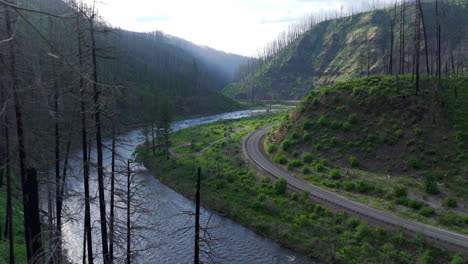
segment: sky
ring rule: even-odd
[[[262,49],[267,43],[271,41],[290,25],[298,22],[306,16],[315,13],[354,9],[370,4],[374,1],[383,2],[390,0],[130,0],[97,0],[97,6],[100,14],[110,25],[128,30],[140,32],[159,31],[188,40],[197,44],[211,47],[223,51],[248,56],[255,56],[258,50]],[[92,3],[92,0],[85,0]]]

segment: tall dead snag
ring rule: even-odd
[[[415,27],[415,52],[413,64],[414,70],[414,75],[416,76],[415,93],[417,95],[418,95],[420,86],[420,52],[421,32],[421,25],[419,8],[415,5],[415,15],[416,13],[415,22],[416,20]]]
[[[82,75],[80,75],[79,83],[80,99],[81,132],[82,150],[83,174],[83,178],[85,197],[85,206],[84,227],[84,231],[86,235],[83,238],[83,245],[86,245],[87,249],[88,264],[92,264],[94,260],[93,254],[92,243],[91,216],[90,218],[90,198],[89,177],[89,173],[90,169],[89,160],[87,140],[87,124],[85,95],[86,93],[85,88],[84,79]],[[83,39],[80,20],[80,16],[77,16],[76,20],[77,30],[77,36],[78,44],[77,42],[79,65],[80,71],[83,71],[84,67],[83,50],[82,52]],[[83,257],[83,263],[85,260],[84,255]],[[85,251],[84,247],[83,249],[84,253]]]
[[[61,185],[60,158],[60,141],[59,118],[59,92],[58,77],[56,71],[56,65],[55,58],[51,56],[52,57],[51,62],[52,69],[51,76],[53,79],[53,107],[52,111],[53,115],[54,129],[53,136],[55,140],[55,151],[54,149],[55,157],[55,196],[56,218],[56,229],[58,241],[56,253],[56,259],[60,261],[61,257],[62,247],[61,235],[62,219],[62,213],[61,200],[62,200],[60,187]],[[53,20],[50,20],[49,34],[54,37],[53,30]],[[50,51],[51,55],[53,53],[53,49],[51,47]]]
[[[394,31],[396,20],[397,12],[397,8],[396,3],[395,1],[394,10],[394,16],[392,20],[391,18],[390,28],[391,26],[390,35],[390,52],[389,59],[388,74],[392,75],[393,73],[393,56],[394,38]]]
[[[403,0],[401,7],[401,13],[400,32],[400,50],[399,73],[404,75],[405,71],[405,26],[406,8],[406,4],[405,0]]]
[[[102,133],[101,132],[102,127],[101,120],[101,89],[98,85],[97,51],[95,39],[96,28],[96,14],[93,8],[91,15],[88,18],[90,26],[91,52],[92,65],[93,87],[94,108],[94,112],[96,136],[97,160],[98,186],[100,217],[101,235],[102,249],[104,264],[109,264],[110,262],[108,244],[107,222],[106,215],[106,209],[105,196],[104,181],[103,158]]]
[[[115,127],[113,123],[112,130],[112,146],[111,169],[111,175],[110,206],[110,210],[109,237],[109,255],[110,263],[113,263],[114,259],[114,242],[115,234],[114,225],[115,219],[114,219],[115,197],[115,164],[116,148]]]
[[[127,224],[126,237],[126,264],[130,264],[131,262],[131,195],[132,197],[131,190],[131,180],[132,176],[131,165],[132,161],[128,159],[127,164],[127,192],[126,190],[127,196],[126,202],[127,204],[126,208],[127,210],[127,221],[126,226]]]
[[[439,15],[438,4],[438,0],[435,1],[436,17],[436,30],[437,46],[437,50],[436,54],[437,58],[437,72],[436,74],[439,79],[441,78],[441,70],[442,66],[441,57],[441,27]]]
[[[30,168],[26,170],[26,176],[25,181],[23,185],[23,192],[26,197],[25,217],[25,222],[32,223],[26,232],[30,232],[27,236],[31,237],[30,244],[26,247],[30,247],[33,253],[30,259],[28,259],[28,262],[33,263],[43,263],[42,247],[41,228],[39,213],[38,183],[37,180],[37,172],[35,168]],[[26,215],[26,210],[28,212]]]
[[[37,193],[37,190],[32,190],[33,185],[29,186],[27,184],[28,177],[27,176],[26,154],[24,138],[22,108],[19,96],[19,80],[17,76],[16,65],[16,53],[14,41],[9,41],[9,55],[10,63],[9,67],[13,96],[17,133],[18,148],[20,171],[23,193],[24,218],[25,236],[28,262],[35,263],[42,263],[42,244],[39,213],[30,207],[35,201],[28,200],[35,197],[32,194]],[[8,7],[5,11],[6,28],[7,38],[13,38],[14,35]],[[31,194],[27,191],[35,192]],[[35,175],[29,175],[32,177]]]
[[[201,167],[198,168],[198,173],[196,191],[196,201],[195,222],[195,226],[194,257],[194,264],[199,264],[200,262],[200,256],[199,258],[200,252],[200,199],[201,179]]]
[[[424,19],[424,15],[422,7],[421,0],[418,0],[418,5],[420,18],[420,22],[422,25],[423,32],[424,38],[425,48],[426,64],[426,68],[427,74],[429,77],[430,73],[429,60],[428,49],[427,36],[426,29],[426,25]],[[418,26],[421,27],[421,25]]]
[[[4,117],[4,126],[5,152],[5,171],[7,194],[6,216],[5,237],[9,236],[8,237],[9,243],[9,264],[15,264],[14,247],[14,240],[13,221],[12,198],[11,175],[10,159],[9,134],[9,124],[7,108],[6,107]],[[0,87],[2,92],[4,91],[2,86]]]

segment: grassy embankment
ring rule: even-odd
[[[433,95],[434,84],[423,79],[420,95],[414,95],[414,83],[409,76],[392,77],[384,76],[376,76],[343,83],[313,91],[299,105],[296,110],[271,133],[266,143],[266,147],[273,160],[287,168],[293,174],[316,185],[343,195],[376,208],[383,209],[405,217],[462,233],[468,234],[468,183],[466,177],[468,172],[466,147],[468,136],[468,78],[444,79],[439,86],[438,104],[434,104]]]
[[[139,159],[164,183],[180,193],[192,199],[195,193],[195,170],[200,165],[203,171],[202,190],[202,205],[231,218],[240,223],[297,251],[329,263],[417,263],[464,263],[460,256],[449,257],[446,252],[428,245],[420,235],[413,239],[405,238],[402,232],[390,232],[382,228],[371,227],[367,223],[340,213],[334,213],[321,205],[310,202],[307,198],[307,193],[286,193],[286,182],[281,180],[276,181],[258,174],[252,169],[252,165],[245,162],[242,157],[241,143],[243,136],[260,127],[277,122],[283,118],[284,114],[274,114],[243,119],[236,121],[221,121],[211,124],[198,126],[177,132],[172,135],[172,140],[181,144],[185,143],[204,144],[227,137],[208,148],[201,157],[189,154],[177,159],[165,160],[163,155],[152,156],[152,152],[141,147],[137,151]]]

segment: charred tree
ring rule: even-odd
[[[97,158],[98,189],[100,217],[101,237],[102,251],[104,264],[109,264],[110,262],[109,256],[106,211],[104,181],[103,158],[102,133],[101,114],[101,89],[98,85],[97,51],[96,40],[95,42],[96,24],[96,14],[93,10],[91,15],[87,18],[90,25],[91,53],[93,86],[94,112],[96,140]]]
[[[200,199],[201,179],[201,167],[199,167],[198,170],[197,184],[196,191],[196,201],[195,222],[195,226],[194,257],[194,264],[199,264],[200,262]]]
[[[25,144],[23,126],[22,107],[20,99],[19,82],[16,66],[16,53],[14,41],[9,41],[9,70],[11,81],[15,113],[17,135],[20,172],[23,192],[24,220],[25,236],[28,262],[33,262],[42,263],[42,242],[41,235],[39,214],[29,207],[30,203],[29,198],[33,198],[28,191],[35,192],[37,195],[37,190],[30,189],[34,186],[28,186],[27,183],[28,177],[27,173],[29,172],[27,169]],[[6,29],[7,37],[13,39],[14,35],[8,7],[5,11]],[[35,175],[31,175],[32,178]]]
[[[83,169],[83,179],[84,185],[85,205],[84,228],[86,234],[83,238],[83,245],[87,247],[88,264],[92,264],[94,261],[92,245],[92,232],[91,227],[90,204],[90,199],[89,176],[90,170],[87,139],[87,125],[86,108],[85,95],[86,93],[85,88],[84,77],[80,75],[79,83],[80,99],[80,108],[81,130],[82,155]],[[80,71],[83,71],[84,67],[83,50],[82,52],[83,39],[80,20],[81,18],[77,15],[77,39],[79,67]],[[85,260],[83,256],[83,261]]]

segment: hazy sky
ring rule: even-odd
[[[253,55],[268,42],[274,39],[277,35],[291,24],[298,21],[306,15],[321,11],[329,12],[335,10],[340,10],[341,6],[345,9],[357,8],[368,3],[373,0],[129,0],[100,0],[98,7],[100,13],[111,25],[134,31],[143,32],[160,30],[168,34],[180,37],[198,44],[204,45],[221,50],[248,56]]]

